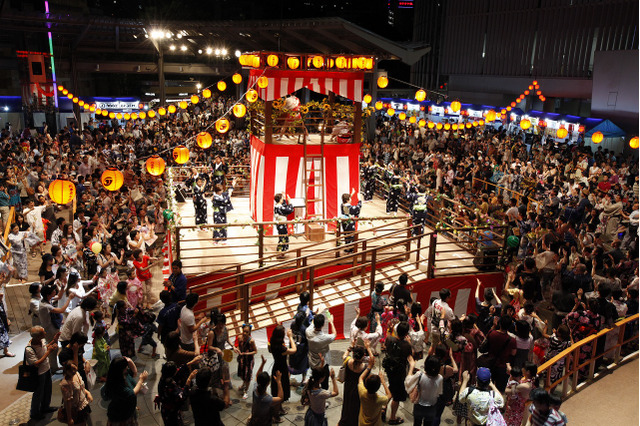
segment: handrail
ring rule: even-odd
[[[595,373],[595,362],[609,353],[613,351],[613,359],[616,364],[620,362],[621,350],[622,346],[639,337],[637,328],[635,328],[635,334],[625,340],[625,333],[627,324],[636,321],[640,318],[640,314],[636,314],[616,322],[612,328],[606,328],[575,343],[538,367],[538,374],[546,373],[545,384],[547,390],[553,389],[562,383],[562,395],[564,399],[569,393],[569,379],[571,376],[571,393],[575,393],[578,387],[579,371],[589,365],[589,372],[587,376],[587,380],[593,380]],[[583,346],[593,343],[597,343],[597,339],[604,338],[609,334],[614,332],[618,332],[618,340],[616,344],[605,350],[601,353],[597,354],[597,344],[594,344],[591,350],[591,357],[583,363],[579,363],[579,355]],[[553,366],[564,359],[564,367],[563,374],[560,378],[553,382],[550,381],[550,371]]]
[[[273,221],[253,222],[244,224],[240,223],[211,224],[193,225],[182,225],[176,226],[176,229],[212,228],[223,227],[247,227],[245,226],[257,227],[264,225],[269,226],[283,224],[292,225],[330,223],[339,223],[342,219],[338,217],[330,219],[320,219],[292,221],[282,221],[284,222]],[[379,217],[362,217],[349,219],[357,222],[361,221],[386,220],[399,218],[406,218],[410,216],[399,216],[395,217],[385,216]]]
[[[10,228],[15,218],[15,206],[11,206],[8,219],[6,225],[5,223],[5,228],[3,238],[5,245],[8,244],[8,237],[10,233]]]

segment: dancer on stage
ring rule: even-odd
[[[195,211],[195,225],[205,224],[208,222],[207,217],[207,205],[205,197],[205,192],[207,191],[209,184],[209,179],[207,175],[202,173],[198,173],[195,169],[192,169],[193,176],[184,183],[188,186],[192,186],[194,207]]]
[[[342,196],[342,202],[340,210],[341,227],[344,234],[345,244],[348,245],[353,242],[356,228],[356,223],[354,219],[358,217],[360,213],[362,205],[362,200],[359,200],[357,204],[353,205],[351,203],[351,196],[357,192],[353,188],[351,194],[345,193]],[[354,251],[353,247],[345,250],[346,253],[350,253]]]
[[[371,158],[368,163],[363,166],[362,172],[364,183],[363,185],[364,189],[363,193],[364,197],[364,201],[371,201],[375,192],[375,185],[376,181],[377,167],[375,164],[375,159]]]
[[[386,213],[397,213],[399,197],[401,193],[403,186],[400,180],[399,174],[399,170],[397,169],[391,171],[387,171],[388,175],[388,179],[389,185],[386,206]]]
[[[287,222],[287,216],[294,212],[294,207],[290,203],[290,198],[281,193],[279,193],[274,196],[275,205],[274,210],[274,218],[278,223],[276,227],[279,237],[277,251],[281,253],[278,257],[280,258],[284,258],[285,253],[289,248],[289,240],[287,224],[282,222]]]
[[[212,175],[212,185],[224,185],[226,176],[228,172],[228,167],[226,163],[225,163],[220,155],[216,155],[213,166]]]
[[[230,198],[234,189],[236,182],[234,179],[230,188],[223,192],[223,186],[217,183],[214,187],[214,194],[212,200],[214,224],[227,224],[227,212],[233,210]],[[226,227],[216,227],[213,234],[215,243],[226,244],[227,235],[227,231]]]
[[[411,210],[413,226],[417,226],[412,231],[414,236],[423,234],[424,230],[423,226],[426,220],[427,208],[427,200],[426,189],[424,185],[420,184],[417,189],[407,193],[406,199],[412,204]]]

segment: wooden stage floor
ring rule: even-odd
[[[241,269],[245,270],[258,268],[258,237],[250,216],[249,199],[242,197],[232,197],[233,210],[227,214],[228,223],[235,226],[228,226],[228,239],[225,245],[213,244],[212,229],[180,229],[180,255],[186,274],[198,274],[235,268],[235,265],[246,263]],[[385,237],[377,240],[378,245],[385,245],[406,238],[406,232],[397,232],[389,237],[384,236],[406,227],[406,223],[400,219],[406,218],[406,214],[390,215],[385,213],[385,200],[376,199],[363,204],[360,218],[378,217],[387,217],[389,224],[381,229],[366,231],[384,226],[385,220],[367,220],[359,222],[360,239]],[[437,276],[479,272],[472,264],[471,255],[452,240],[439,236],[436,252],[436,272]],[[295,258],[296,249],[300,249],[303,255],[335,247],[334,241],[324,243],[318,246],[303,235],[290,236],[290,251],[286,254],[287,259]],[[183,226],[196,224],[192,200],[186,202],[176,204]],[[283,262],[275,258],[278,237],[265,237],[264,256],[274,256],[264,263],[268,265]],[[421,243],[420,262],[420,269],[426,271],[426,257],[428,252],[429,238],[423,238]],[[314,263],[335,258],[335,253],[314,256]],[[210,223],[213,211],[209,200],[207,200]],[[334,233],[326,233],[325,241],[335,239]],[[404,252],[404,247],[398,246],[398,253]],[[304,247],[314,246],[313,251]],[[430,228],[426,227],[425,232],[431,232]],[[415,263],[415,255],[411,259]]]

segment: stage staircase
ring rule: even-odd
[[[320,219],[324,218],[325,206],[324,198],[325,188],[324,158],[324,137],[321,138],[320,147],[320,154],[311,154],[308,150],[307,138],[305,136],[304,141],[304,176],[303,180],[304,184],[305,210],[305,219]]]

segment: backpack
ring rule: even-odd
[[[498,407],[496,406],[495,401],[491,393],[491,398],[489,402],[489,410],[488,410],[486,426],[507,426],[506,422]]]

